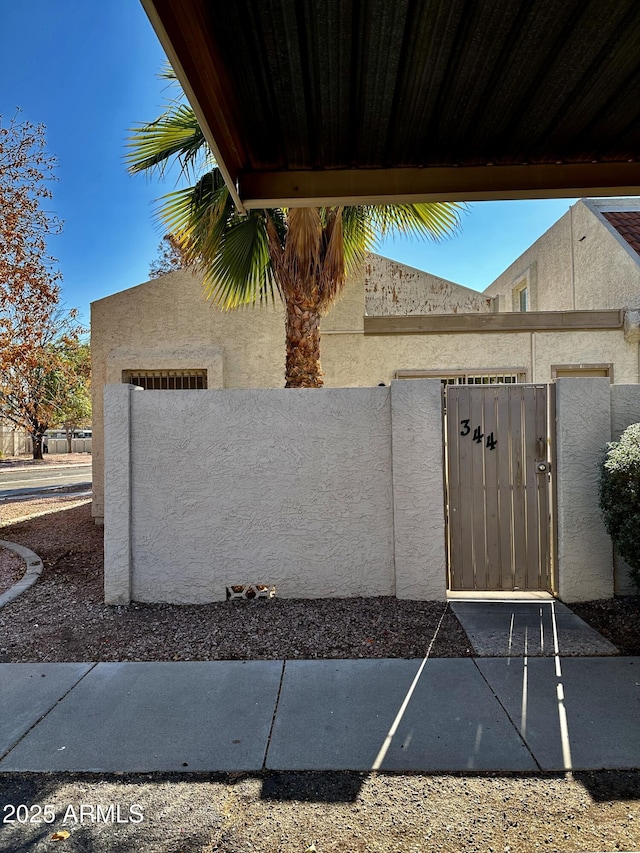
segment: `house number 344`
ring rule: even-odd
[[[460,432],[460,436],[467,436],[471,434],[470,419],[462,419],[459,424],[464,428]],[[485,435],[482,431],[481,426],[478,426],[474,429],[472,438],[477,444],[481,444]],[[494,438],[494,432],[492,432],[486,436],[486,447],[491,450],[494,450],[497,444],[497,439]]]

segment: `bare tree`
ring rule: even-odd
[[[56,420],[62,400],[67,392],[70,369],[65,350],[78,344],[82,330],[76,321],[77,311],[62,311],[60,305],[60,274],[53,259],[47,253],[47,237],[60,231],[61,225],[58,219],[43,208],[43,202],[52,197],[46,182],[52,180],[55,161],[45,150],[44,127],[14,118],[4,125],[0,115],[0,416],[29,432],[33,442],[34,458],[42,458],[42,440],[44,433]]]
[[[149,272],[150,278],[156,278],[167,273],[179,270],[185,268],[187,264],[184,254],[178,243],[171,234],[166,234],[163,238],[158,247],[158,257],[151,262]]]

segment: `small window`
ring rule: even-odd
[[[514,283],[511,289],[511,310],[515,312],[527,312],[536,310],[537,269],[534,263],[524,273],[520,275]]]
[[[552,380],[554,381],[559,378],[609,378],[613,383],[613,364],[609,363],[593,364],[582,364],[551,365]]]
[[[207,369],[193,369],[189,370],[123,370],[122,381],[142,388],[146,390],[205,390],[207,386]]]
[[[525,312],[529,310],[529,294],[528,287],[523,287],[519,292],[519,309],[521,312]]]
[[[395,375],[395,379],[439,379],[443,385],[490,384],[514,384],[526,382],[526,371],[522,369],[496,371],[492,370],[467,372],[463,371],[447,372],[411,370],[398,370]]]

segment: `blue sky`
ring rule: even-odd
[[[19,106],[25,119],[47,126],[47,148],[59,160],[52,207],[64,222],[64,233],[50,241],[50,252],[59,259],[65,306],[79,308],[86,323],[91,301],[145,281],[163,232],[153,218],[154,199],[174,186],[170,179],[161,184],[127,174],[123,161],[127,131],[134,122],[154,119],[160,113],[166,84],[156,78],[165,56],[138,0],[32,0],[22,3],[3,3],[0,36],[0,113],[7,120]],[[544,201],[472,203],[459,235],[440,244],[397,239],[388,241],[378,250],[383,254],[451,280],[481,290],[558,219],[575,199]]]

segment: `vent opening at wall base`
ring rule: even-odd
[[[232,600],[236,599],[245,600],[250,600],[258,598],[263,599],[269,599],[274,598],[276,594],[276,589],[274,585],[255,584],[237,584],[226,587],[227,600]]]

